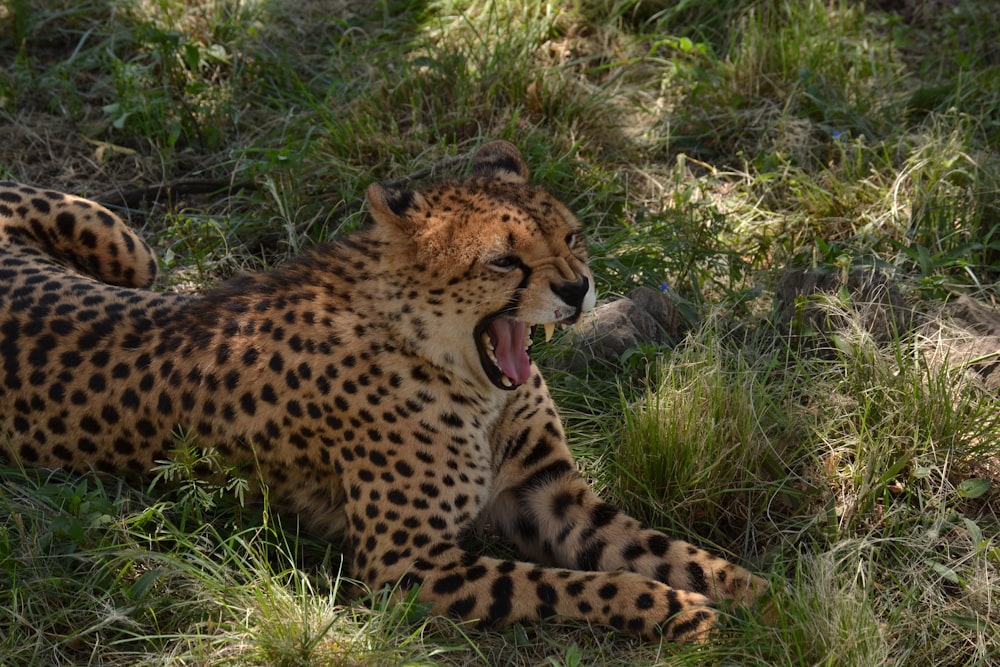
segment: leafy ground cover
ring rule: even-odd
[[[311,541],[262,507],[241,507],[238,484],[213,488],[189,475],[194,466],[218,464],[208,451],[159,471],[176,482],[169,492],[84,476],[4,468],[0,481],[0,662],[15,665],[83,664],[896,665],[985,665],[1000,661],[998,399],[948,353],[973,334],[941,316],[961,293],[992,306],[1000,269],[1000,4],[996,0],[598,1],[327,0],[3,0],[0,4],[0,176],[57,188],[116,204],[158,249],[169,289],[198,289],[245,269],[267,268],[298,250],[356,227],[364,219],[360,196],[368,182],[460,173],[471,150],[490,137],[517,142],[540,181],[573,207],[587,228],[600,290],[611,298],[642,284],[667,291],[687,318],[687,338],[675,349],[647,346],[585,374],[550,373],[581,464],[604,494],[647,522],[748,564],[775,582],[771,618],[731,609],[715,639],[703,646],[643,645],[600,630],[558,623],[486,633],[428,617],[420,605],[357,589],[341,576],[340,546]],[[780,322],[775,304],[778,279],[787,268],[883,272],[924,322],[916,329],[879,337],[864,326],[848,290],[799,300],[837,325],[825,333]],[[564,336],[537,353],[543,366],[571,344]],[[483,538],[477,549],[504,549]]]

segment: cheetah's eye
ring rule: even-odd
[[[502,272],[508,272],[521,267],[523,262],[515,255],[505,255],[489,261],[488,264],[492,269]]]
[[[565,238],[565,242],[567,246],[571,249],[573,249],[577,243],[579,239],[579,235],[575,232],[570,232]]]

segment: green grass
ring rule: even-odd
[[[931,12],[921,3],[730,0],[723,2],[381,0],[377,2],[0,0],[0,175],[92,196],[194,178],[216,182],[215,193],[186,192],[121,210],[155,245],[165,270],[164,288],[196,290],[242,270],[267,268],[310,245],[361,225],[363,188],[372,181],[460,173],[471,150],[491,137],[516,141],[539,181],[571,205],[588,230],[601,295],[622,295],[639,284],[664,289],[675,298],[690,329],[676,350],[647,346],[576,376],[554,370],[548,375],[581,465],[602,493],[648,523],[723,553],[767,575],[775,585],[770,618],[727,609],[720,634],[705,646],[643,645],[607,632],[557,623],[484,633],[427,616],[421,605],[362,590],[341,576],[340,545],[311,542],[261,507],[240,507],[234,489],[199,486],[180,468],[169,471],[185,481],[167,492],[103,479],[3,468],[0,480],[0,663],[15,665],[83,664],[344,665],[362,664],[619,665],[984,665],[1000,661],[998,505],[1000,421],[997,397],[947,361],[950,349],[970,335],[937,318],[945,302],[962,293],[994,304],[1000,275],[1000,48],[1000,2],[952,0]],[[838,324],[832,336],[785,328],[774,308],[776,280],[786,268],[881,269],[925,322],[917,333],[879,338],[865,329],[848,293],[800,300]],[[547,365],[570,344],[564,335],[536,354]],[[254,184],[226,194],[229,183]]]

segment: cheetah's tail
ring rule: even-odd
[[[58,261],[107,283],[129,287],[150,287],[156,278],[157,266],[155,255],[149,246],[115,214],[95,202],[49,190],[40,189],[8,181],[0,182],[0,247],[18,244],[35,247]]]

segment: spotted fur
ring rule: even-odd
[[[391,190],[374,184],[367,191],[372,227],[311,251],[271,272],[240,276],[198,297],[149,291],[157,267],[151,250],[112,213],[91,201],[12,183],[0,183],[0,424],[9,453],[27,465],[147,474],[156,461],[171,457],[177,427],[219,450],[229,463],[259,472],[273,500],[318,535],[345,533],[353,556],[353,574],[371,586],[416,587],[435,612],[494,626],[558,616],[606,625],[647,638],[693,639],[703,636],[716,619],[711,602],[723,599],[751,600],[764,586],[744,569],[647,528],[594,495],[575,468],[554,403],[527,352],[532,324],[573,323],[595,298],[577,221],[563,204],[528,181],[528,170],[515,147],[496,141],[478,151],[470,177],[413,190]],[[458,547],[460,535],[478,521],[514,542],[527,560],[505,560],[473,555]]]

